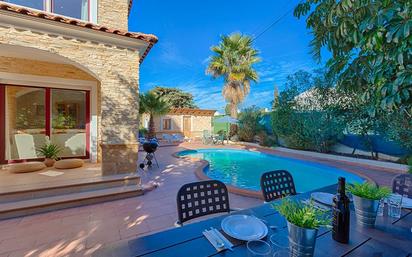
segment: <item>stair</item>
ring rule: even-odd
[[[136,176],[118,176],[102,177],[93,178],[82,181],[69,181],[67,184],[58,186],[38,187],[26,188],[22,190],[17,190],[10,192],[0,192],[0,220],[40,213],[61,209],[103,202],[141,195],[143,194],[143,190],[139,187],[140,177]]]

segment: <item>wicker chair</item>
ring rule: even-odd
[[[392,181],[392,189],[393,193],[396,193],[402,195],[406,195],[409,197],[407,198],[412,198],[412,174],[403,174],[396,176]]]
[[[183,225],[183,223],[195,218],[201,217],[206,215],[225,212],[229,213],[230,211],[228,191],[224,183],[216,180],[210,180],[206,181],[203,181],[186,184],[180,188],[177,194],[177,202],[178,220],[176,223],[177,227]]]
[[[296,191],[292,175],[288,171],[284,170],[277,170],[268,172],[262,174],[260,182],[262,192],[265,202],[269,202],[283,197],[289,195],[296,195]]]

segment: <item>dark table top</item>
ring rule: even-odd
[[[150,235],[107,247],[96,253],[95,256],[104,257],[138,256],[151,257],[175,257],[214,256],[247,256],[247,252],[245,242],[227,237],[234,245],[233,252],[228,250],[217,252],[215,249],[203,235],[201,232],[212,227],[220,229],[220,224],[225,215],[217,217]],[[363,228],[357,225],[354,212],[351,213],[351,221],[350,240],[349,244],[342,244],[335,241],[332,238],[330,229],[324,228],[319,229],[315,251],[315,256],[323,257],[338,256],[363,256],[361,257],[376,256],[412,256],[412,211],[403,209],[401,218],[397,219],[386,216],[377,218],[376,225],[374,229]],[[238,212],[252,213],[257,217],[265,220],[271,225],[275,225],[279,227],[277,230],[269,229],[269,235],[275,233],[287,233],[286,220],[272,208],[270,204],[263,204],[260,206]],[[322,192],[336,193],[337,185],[327,187],[316,190]],[[306,199],[310,198],[310,192],[294,196],[300,199]]]

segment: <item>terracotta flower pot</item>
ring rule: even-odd
[[[55,161],[54,159],[49,158],[45,158],[44,163],[47,167],[52,167],[54,165]]]

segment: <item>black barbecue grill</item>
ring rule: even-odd
[[[155,154],[156,151],[159,145],[156,139],[151,139],[146,141],[145,141],[142,146],[143,146],[143,149],[146,153],[146,155],[143,161],[139,166],[140,168],[144,169],[145,166],[150,167],[151,167],[153,163],[153,159],[156,163],[157,167],[159,167]]]

